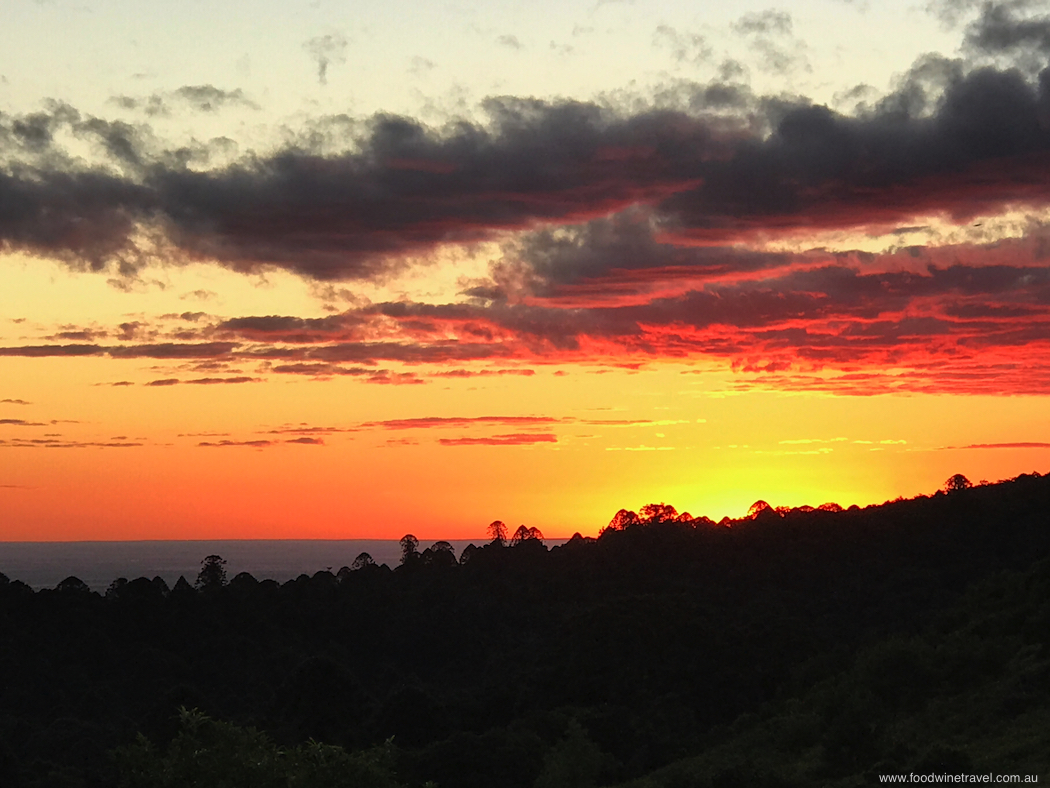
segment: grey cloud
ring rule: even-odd
[[[939,19],[941,23],[947,27],[954,27],[968,14],[982,5],[986,0],[929,0],[925,6],[926,12]]]
[[[712,57],[713,49],[704,36],[698,34],[682,32],[666,24],[657,27],[653,35],[653,42],[655,46],[668,48],[675,60],[681,63],[686,62],[697,64],[708,61]]]
[[[731,26],[737,32],[744,35],[791,35],[793,23],[790,13],[774,9],[768,9],[761,12],[752,12],[745,14]]]
[[[172,115],[173,107],[183,107],[197,112],[214,113],[226,107],[241,107],[258,110],[260,106],[249,99],[242,89],[226,90],[208,84],[183,86],[171,91],[156,92],[144,97],[136,97],[124,95],[112,97],[111,101],[123,109],[142,112],[149,117],[165,116]]]
[[[496,42],[500,45],[511,49],[518,50],[522,49],[524,47],[516,35],[505,34],[497,37]]]
[[[777,267],[797,259],[783,253],[758,252],[730,247],[685,247],[656,240],[662,228],[650,212],[634,209],[606,218],[595,219],[585,224],[555,229],[544,229],[525,234],[504,248],[504,258],[522,262],[539,278],[541,292],[551,293],[544,285],[571,283],[589,279],[604,279],[619,271],[625,277],[631,272],[662,269],[667,278],[687,277],[693,279],[713,278]],[[474,295],[486,295],[483,288]]]
[[[259,109],[258,105],[248,99],[240,88],[229,91],[206,85],[184,86],[174,91],[172,95],[198,111],[205,112],[215,112],[226,106],[241,106],[253,109]]]
[[[342,34],[334,33],[312,38],[303,44],[303,48],[312,56],[317,65],[318,80],[321,85],[327,84],[327,77],[328,69],[331,64],[341,64],[346,62],[346,53],[349,41]]]

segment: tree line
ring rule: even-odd
[[[481,541],[456,556],[446,541],[425,548],[406,534],[398,566],[383,566],[364,553],[335,572],[323,570],[282,583],[227,572],[222,556],[206,556],[194,583],[182,577],[171,589],[159,578],[118,579],[101,595],[73,577],[41,591],[0,577],[0,786],[340,785],[338,774],[357,774],[355,785],[406,788],[543,788],[624,785],[653,787],[858,784],[875,764],[903,769],[936,764],[989,770],[1006,753],[1035,768],[1050,722],[1049,626],[1050,478],[1029,474],[998,484],[949,483],[934,494],[865,508],[828,506],[779,509],[759,501],[744,518],[721,523],[680,514],[666,503],[618,512],[596,538],[577,536],[552,548],[537,531],[492,522]],[[246,762],[260,765],[248,784],[231,776]],[[762,742],[768,757],[747,756]]]

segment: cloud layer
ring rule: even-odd
[[[442,248],[494,241],[502,249],[488,276],[464,283],[459,299],[449,304],[404,300],[362,305],[329,316],[238,315],[215,319],[198,312],[175,335],[130,322],[107,334],[66,328],[42,342],[0,347],[0,356],[143,358],[171,363],[210,362],[224,375],[163,374],[146,385],[247,383],[276,374],[417,386],[443,377],[531,374],[542,365],[577,363],[636,367],[663,361],[714,361],[737,370],[739,383],[868,395],[882,390],[1035,393],[1050,391],[1046,354],[1050,340],[1050,69],[1050,21],[1022,3],[985,4],[964,32],[964,57],[925,56],[883,97],[846,114],[797,96],[756,96],[729,70],[715,84],[680,83],[666,96],[625,103],[497,97],[483,103],[484,119],[459,119],[439,128],[402,116],[320,118],[273,151],[233,154],[218,141],[171,149],[155,138],[150,127],[100,119],[55,102],[36,114],[0,117],[0,245],[131,278],[150,262],[205,260],[242,272],[281,268],[315,280],[383,281]],[[742,17],[734,30],[784,55],[793,23],[786,13],[766,12]],[[249,102],[240,92],[188,85],[154,101],[206,111]],[[306,43],[322,81],[349,44],[334,33]],[[703,40],[666,28],[656,38],[690,58],[704,57]],[[95,151],[92,162],[70,154],[70,139]],[[149,101],[125,107],[149,111]]]

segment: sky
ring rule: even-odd
[[[156,0],[9,0],[0,55],[0,541],[277,538],[481,538],[492,519],[535,527],[551,538],[594,534],[619,510],[662,501],[695,515],[741,517],[758,498],[777,506],[864,505],[936,491],[955,472],[986,482],[1050,468],[1050,3],[1029,2],[809,0],[793,2],[315,2]]]

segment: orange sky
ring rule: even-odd
[[[913,20],[931,42],[953,34],[957,49],[887,64],[885,89],[868,85],[878,52],[835,68],[828,18],[867,11],[813,1],[784,10],[749,8],[740,18],[670,23],[637,9],[604,10],[624,41],[635,41],[638,79],[614,91],[582,42],[596,27],[572,27],[575,45],[512,46],[524,61],[561,64],[564,91],[468,81],[436,97],[419,88],[394,111],[370,99],[347,110],[334,97],[353,38],[320,33],[274,58],[304,57],[313,92],[293,107],[288,84],[259,87],[248,60],[214,62],[225,86],[144,69],[132,80],[77,82],[74,52],[41,96],[26,99],[40,75],[1,57],[0,150],[0,540],[275,538],[481,538],[492,519],[535,526],[550,536],[596,533],[618,509],[664,501],[698,516],[741,516],[759,497],[775,505],[865,504],[934,491],[954,472],[989,481],[1050,469],[1050,119],[1050,84],[1039,77],[1050,19],[1027,7],[984,8]],[[410,73],[440,73],[438,61],[415,55]],[[389,79],[405,62],[375,64]]]

